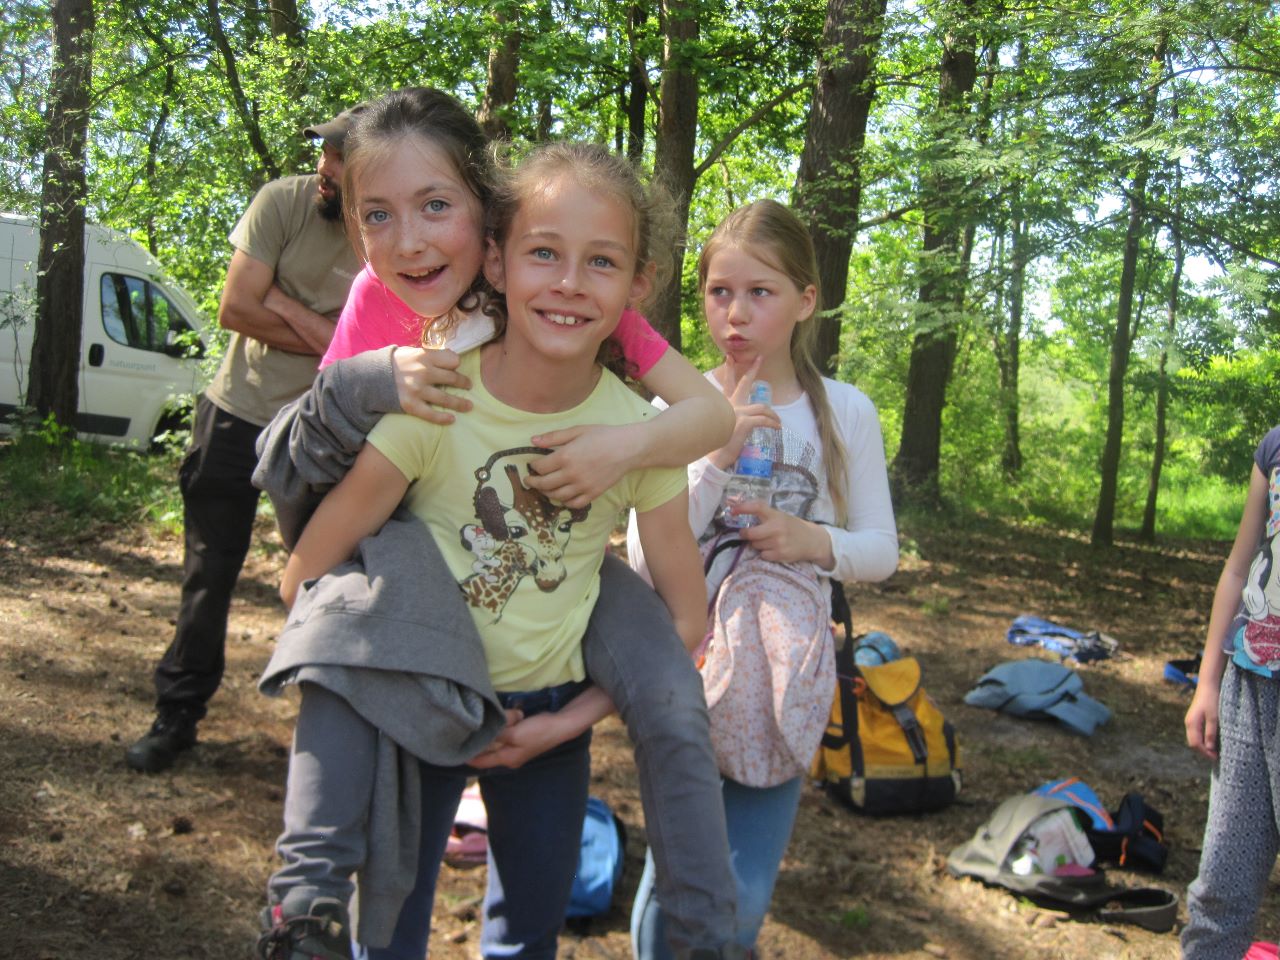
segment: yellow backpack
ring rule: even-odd
[[[898,814],[940,809],[953,801],[960,787],[960,755],[955,730],[921,687],[921,668],[916,658],[904,656],[876,666],[855,664],[853,651],[857,641],[846,629],[846,640],[836,653],[837,686],[827,728],[810,772],[832,796],[855,810],[869,814]]]

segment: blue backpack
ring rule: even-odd
[[[1141,795],[1135,792],[1126,793],[1116,811],[1108,811],[1094,790],[1078,778],[1074,777],[1047,783],[1032,792],[1045,797],[1066,801],[1089,816],[1089,822],[1085,830],[1097,860],[1159,873],[1163,871],[1168,858],[1168,848],[1164,840],[1163,814],[1145,803]]]
[[[593,796],[588,798],[582,838],[579,864],[566,917],[572,919],[602,915],[609,911],[614,891],[621,879],[625,855],[626,839],[625,828],[603,800]]]

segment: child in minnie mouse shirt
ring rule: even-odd
[[[1197,689],[1185,719],[1188,745],[1215,762],[1199,874],[1188,890],[1189,923],[1182,933],[1183,956],[1191,960],[1243,957],[1250,946],[1255,917],[1280,847],[1280,571],[1275,560],[1280,538],[1280,426],[1267,433],[1255,453],[1248,495],[1237,536],[1216,588]]]

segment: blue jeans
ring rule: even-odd
[[[391,944],[383,949],[355,945],[356,960],[421,960],[426,955],[436,881],[459,798],[469,777],[478,776],[488,818],[488,884],[485,896],[481,947],[484,958],[554,958],[579,859],[590,769],[590,730],[537,757],[518,769],[475,770],[467,766],[441,767],[421,762],[422,818],[417,881],[401,909]],[[527,693],[498,694],[504,706],[521,708],[526,716],[559,709],[585,687],[574,683]]]
[[[737,898],[737,922],[735,941],[746,947],[753,947],[768,910],[781,861],[789,842],[798,807],[803,778],[797,777],[777,786],[765,788],[748,787],[727,778],[723,779],[722,790]],[[633,952],[637,960],[671,960],[672,954],[666,936],[666,919],[654,887],[654,865],[651,853],[647,853],[645,868],[638,887],[631,917]]]

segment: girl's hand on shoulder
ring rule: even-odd
[[[830,537],[821,525],[799,518],[769,506],[761,501],[746,501],[735,512],[741,514],[752,514],[759,518],[758,525],[741,529],[740,534],[767,561],[782,563],[811,562],[823,570],[831,570],[835,564]]]
[[[634,424],[617,426],[597,425],[576,426],[532,437],[531,442],[537,446],[553,448],[553,452],[529,463],[532,474],[526,480],[526,485],[542,493],[552,500],[574,509],[585,508],[635,467],[635,454],[638,448],[633,439]]]
[[[496,767],[517,768],[545,752],[572,738],[575,734],[567,729],[555,712],[540,713],[526,719],[517,711],[508,711],[508,724],[485,749],[469,761],[469,765],[478,769],[487,769]]]
[[[455,416],[450,411],[464,412],[472,408],[471,401],[465,397],[446,392],[442,387],[451,387],[466,390],[472,386],[469,378],[457,372],[460,361],[459,355],[449,350],[439,350],[416,347],[397,347],[392,353],[392,362],[397,388],[398,397],[402,411],[433,423],[444,425],[454,422]]]
[[[1219,710],[1218,705],[1219,690],[1216,685],[1208,683],[1201,677],[1184,720],[1187,743],[1190,748],[1212,761],[1216,761],[1218,757]]]
[[[729,395],[736,417],[734,429],[730,439],[726,445],[709,454],[709,459],[722,470],[728,470],[733,467],[751,430],[757,427],[781,428],[780,418],[770,405],[750,403],[751,389],[764,358],[757,358],[741,375]]]

